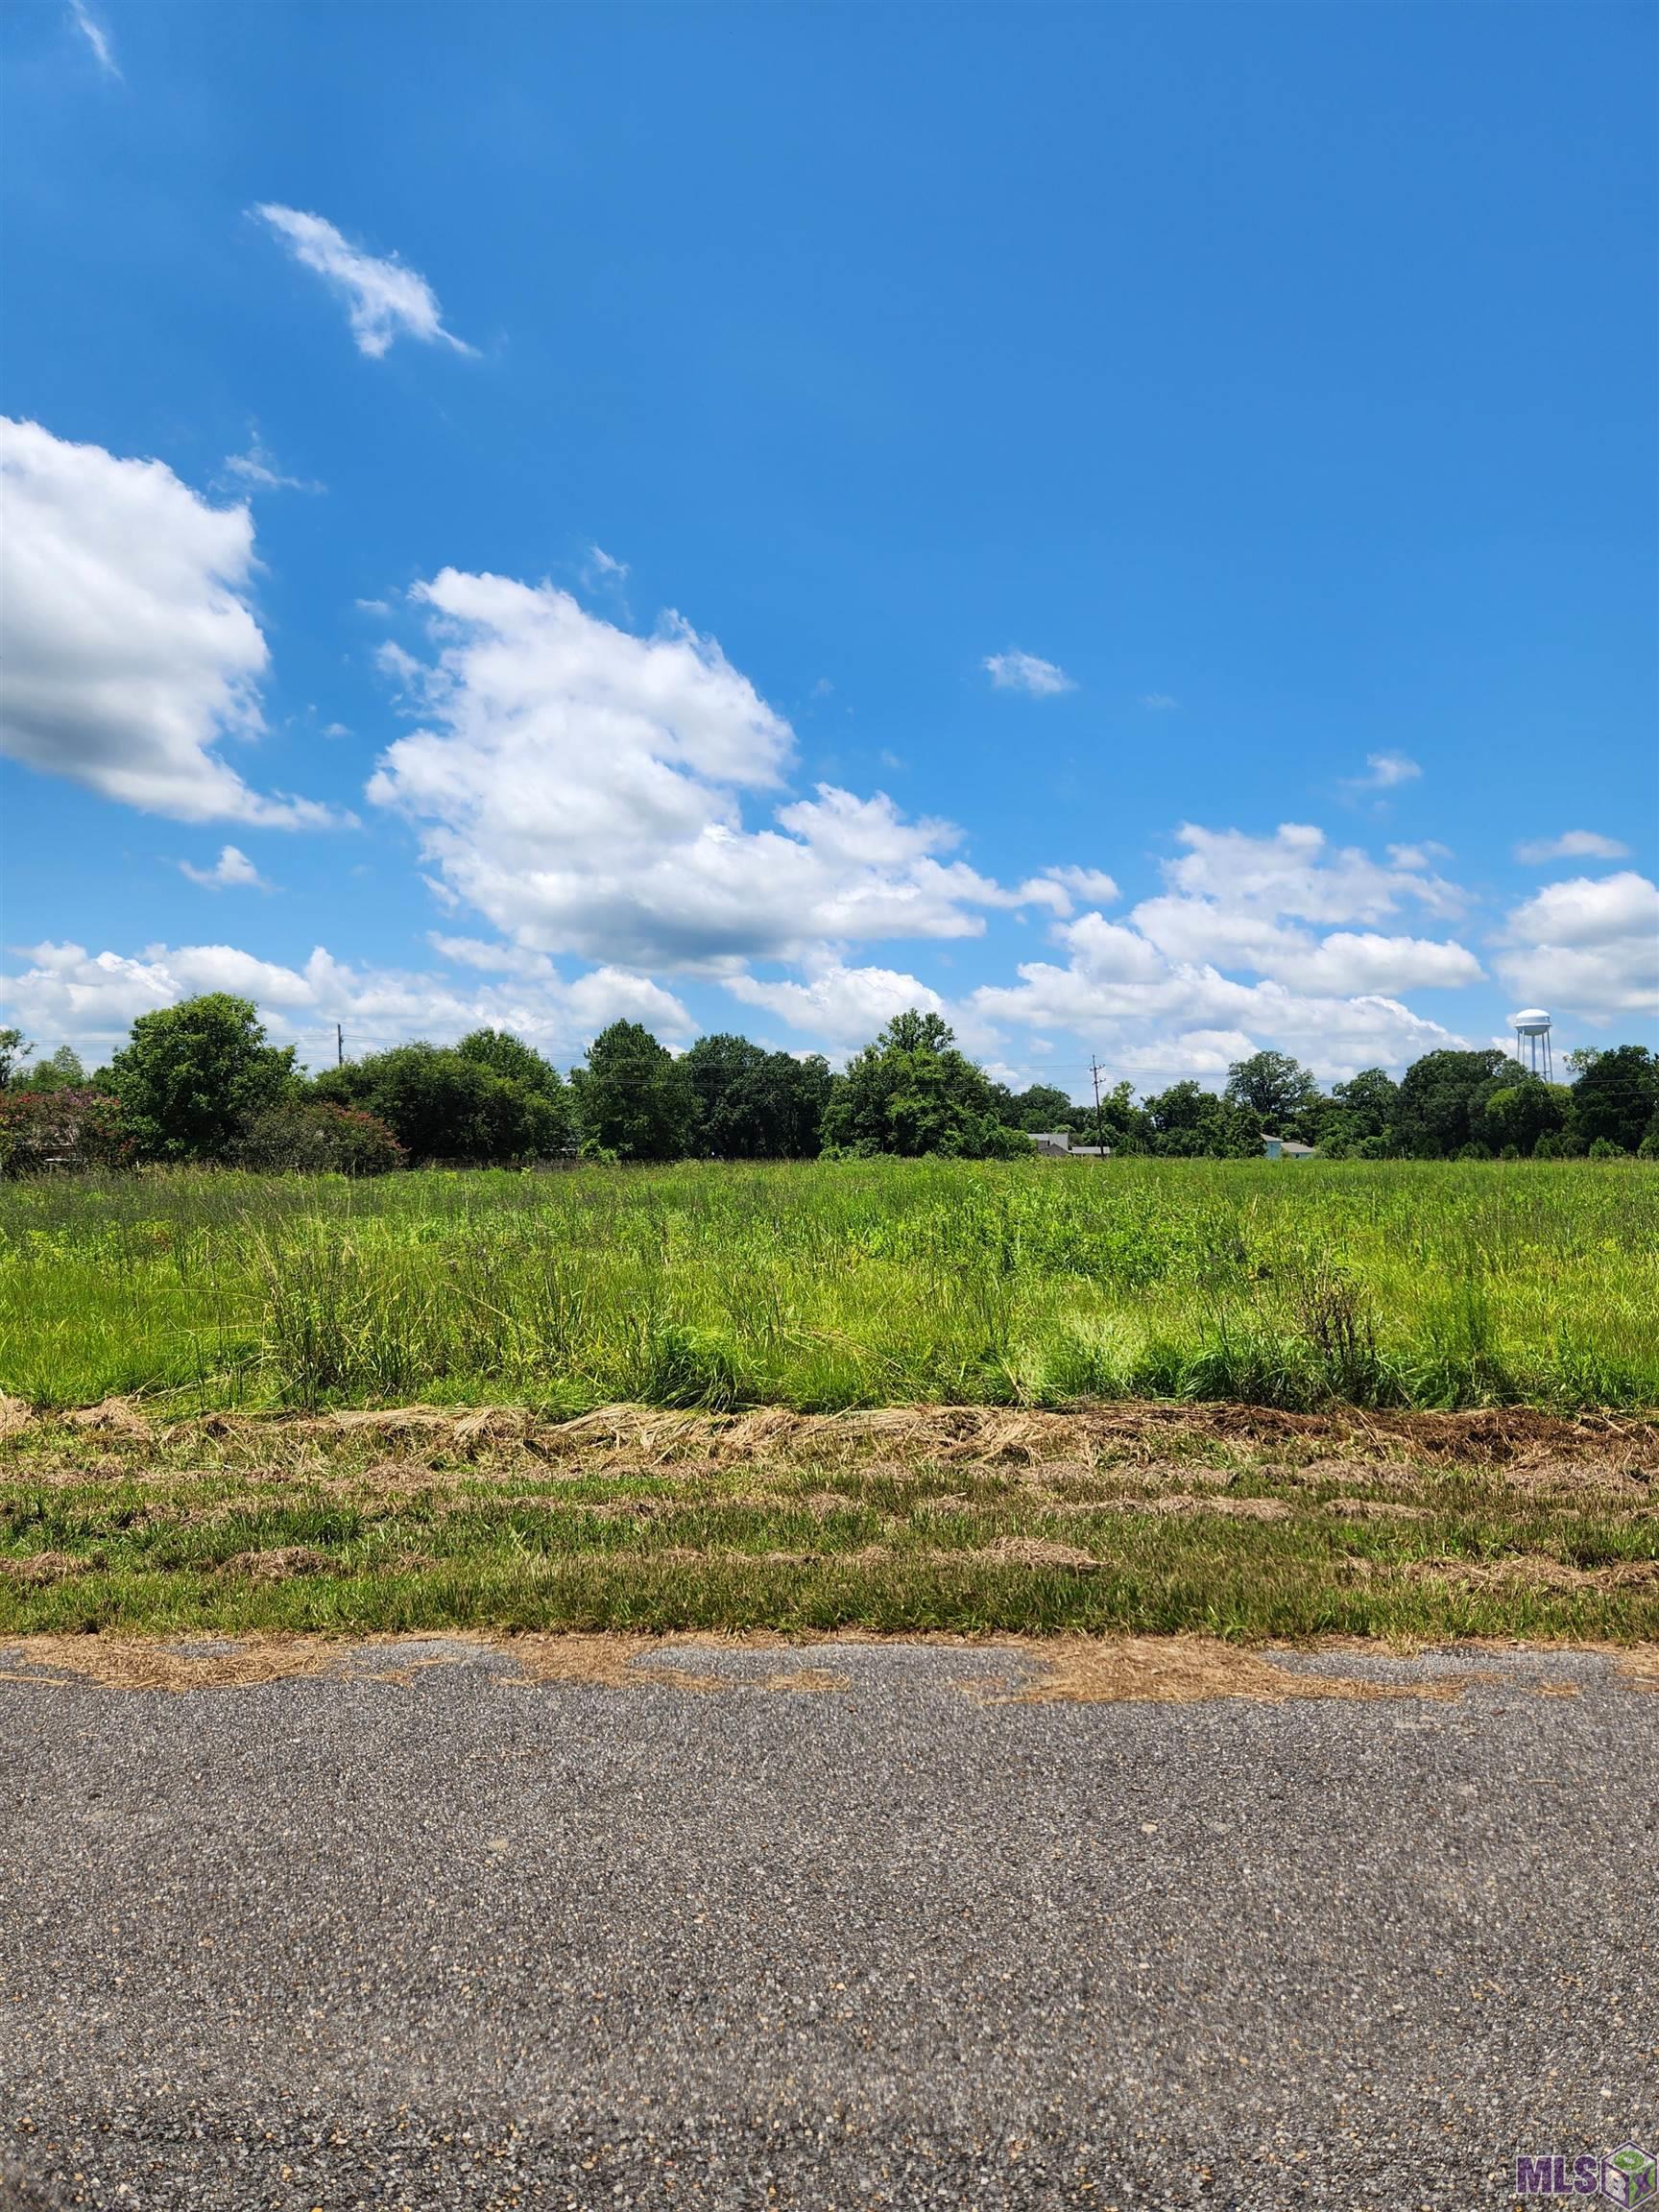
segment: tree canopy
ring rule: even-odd
[[[295,1048],[271,1046],[252,1000],[215,992],[143,1015],[133,1022],[129,1045],[112,1057],[109,1081],[122,1105],[128,1128],[142,1155],[155,1158],[224,1160],[252,1117],[296,1092]]]
[[[314,1082],[313,1094],[317,1099],[363,1109],[384,1123],[415,1163],[439,1160],[474,1164],[505,1164],[553,1155],[568,1146],[571,1131],[563,1084],[555,1092],[527,1086],[458,1048],[420,1043],[401,1046],[325,1072]]]
[[[953,1031],[938,1013],[910,1010],[895,1017],[869,1046],[854,1057],[832,1089],[823,1121],[825,1146],[856,1154],[937,1155],[975,1158],[1029,1155],[1028,1139],[1002,1126],[994,1114],[991,1087],[982,1070],[955,1046]]]
[[[1189,1077],[1140,1100],[1126,1078],[1081,1102],[1051,1082],[1014,1092],[966,1055],[940,1013],[907,1009],[835,1073],[822,1056],[771,1049],[732,1032],[707,1035],[677,1055],[639,1022],[619,1020],[602,1030],[569,1078],[523,1039],[492,1025],[447,1045],[412,1041],[304,1078],[291,1047],[271,1045],[251,1000],[216,992],[141,1016],[108,1067],[89,1079],[69,1044],[39,1059],[19,1028],[0,1029],[0,1171],[26,1172],[37,1166],[186,1161],[362,1173],[433,1162],[505,1166],[576,1156],[622,1162],[804,1159],[827,1155],[1032,1159],[1031,1134],[1064,1129],[1084,1145],[1168,1158],[1259,1156],[1264,1133],[1297,1138],[1329,1159],[1659,1158],[1659,1054],[1641,1045],[1577,1048],[1565,1057],[1575,1082],[1547,1085],[1501,1049],[1445,1048],[1417,1060],[1399,1082],[1373,1067],[1321,1091],[1310,1070],[1288,1054],[1265,1049],[1233,1064],[1220,1094]]]
[[[609,1153],[620,1161],[656,1162],[685,1158],[692,1150],[698,1117],[698,1096],[683,1059],[678,1061],[641,1023],[619,1020],[599,1033],[589,1049],[586,1064],[571,1072],[585,1148]]]
[[[739,1036],[720,1032],[698,1039],[684,1055],[683,1064],[696,1097],[695,1150],[700,1157],[714,1159],[814,1158],[820,1149],[822,1119],[832,1083],[827,1061],[818,1054],[798,1059],[781,1051],[768,1051]]]
[[[1284,1133],[1319,1099],[1318,1083],[1312,1072],[1289,1055],[1276,1050],[1262,1050],[1230,1067],[1224,1096],[1231,1105],[1247,1109],[1259,1117],[1263,1130],[1275,1134]]]

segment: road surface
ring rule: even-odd
[[[1291,1659],[1401,1693],[1352,1701],[1022,1702],[1022,1661],[985,1647],[853,1645],[695,1654],[717,1688],[598,1680],[530,1683],[485,1647],[375,1646],[344,1677],[172,1692],[109,1687],[0,1658],[0,2202],[168,2212],[373,2207],[973,2207],[1508,2205],[1516,2152],[1659,2143],[1657,1697],[1599,1654]]]

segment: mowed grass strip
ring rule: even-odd
[[[36,1419],[0,1443],[0,1632],[511,1629],[1205,1633],[1243,1642],[1331,1634],[1649,1641],[1659,1634],[1659,1431],[1646,1422],[1574,1423],[1534,1416],[1278,1417],[1227,1408],[1183,1416],[1118,1407],[1073,1417],[915,1410],[837,1419],[674,1417],[624,1407],[557,1430],[508,1415],[445,1418],[423,1408],[373,1421],[189,1420],[159,1430],[121,1407],[88,1420]]]

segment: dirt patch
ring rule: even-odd
[[[26,1402],[0,1393],[0,1438],[19,1433],[30,1426],[34,1418],[33,1411]]]

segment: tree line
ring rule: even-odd
[[[307,1077],[291,1047],[271,1045],[251,1000],[211,993],[140,1017],[108,1066],[88,1074],[68,1046],[38,1061],[19,1030],[0,1029],[0,1171],[177,1161],[366,1175],[426,1163],[507,1165],[578,1157],[601,1161],[780,1160],[883,1155],[1025,1159],[1036,1132],[1061,1132],[1117,1154],[1255,1158],[1270,1134],[1308,1142],[1326,1158],[1504,1159],[1659,1154],[1659,1055],[1635,1045],[1571,1054],[1572,1083],[1545,1083],[1500,1049],[1433,1051],[1396,1080],[1374,1068],[1323,1091],[1310,1070],[1283,1052],[1261,1051],[1234,1065],[1219,1093],[1188,1079],[1141,1099],[1124,1080],[1084,1107],[1049,1084],[1014,1092],[972,1061],[940,1015],[910,1010],[898,1016],[838,1073],[821,1057],[768,1050],[737,1035],[708,1035],[677,1056],[638,1022],[613,1022],[566,1075],[516,1035],[482,1027],[451,1046],[409,1042]]]

